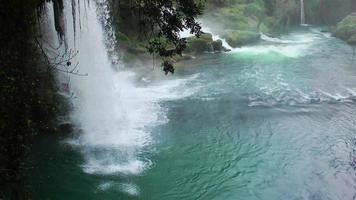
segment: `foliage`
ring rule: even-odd
[[[151,53],[156,53],[163,57],[170,57],[176,54],[181,54],[186,46],[186,42],[184,38],[180,38],[180,32],[188,28],[192,34],[200,34],[201,26],[194,20],[198,15],[202,14],[203,6],[203,2],[191,0],[169,0],[171,1],[163,0],[138,0],[135,5],[141,14],[140,19],[140,25],[150,29],[154,37],[149,42],[148,51]]]
[[[130,29],[138,29],[139,34],[144,36],[144,38],[136,37],[140,40],[147,41],[147,49],[149,53],[158,55],[162,57],[170,57],[181,54],[186,47],[186,41],[184,38],[180,38],[180,32],[187,29],[193,34],[200,35],[201,26],[195,20],[197,16],[202,14],[204,7],[204,0],[131,0],[133,1],[124,0],[119,2],[119,5],[115,8],[120,10],[116,12],[119,13],[124,9],[130,9],[131,13],[124,11],[130,21],[122,22],[118,23],[121,28],[125,26],[130,26]],[[121,15],[119,21],[125,21]],[[137,26],[131,24],[129,25],[126,23],[137,23]]]

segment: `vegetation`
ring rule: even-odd
[[[187,29],[193,34],[200,35],[201,33],[201,27],[196,21],[197,16],[202,14],[204,7],[204,1],[200,0],[195,1],[177,0],[132,0],[125,0],[117,1],[113,0],[113,6],[114,20],[116,25],[121,32],[118,35],[119,42],[124,42],[124,48],[130,52],[134,52],[137,51],[142,52],[142,47],[146,47],[147,51],[151,54],[157,55],[163,58],[168,58],[177,55],[181,55],[186,47],[186,40],[180,37],[180,32]]]
[[[0,58],[1,67],[0,76],[0,91],[1,95],[0,100],[1,105],[0,112],[0,199],[28,199],[29,197],[25,179],[26,171],[24,167],[25,159],[31,148],[33,136],[39,133],[43,133],[52,132],[55,125],[55,118],[60,112],[58,101],[61,99],[55,92],[55,87],[49,66],[44,61],[43,56],[37,45],[36,39],[40,37],[37,27],[38,19],[38,12],[40,12],[40,5],[45,1],[28,1],[13,0],[0,3],[0,14],[1,18],[0,23],[0,45],[1,43]]]

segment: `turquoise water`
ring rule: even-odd
[[[284,36],[280,41],[266,38],[260,43],[253,46],[237,49],[225,54],[208,54],[183,64],[174,76],[164,77],[158,70],[154,71],[137,72],[137,87],[145,89],[154,85],[179,83],[174,89],[174,94],[182,97],[164,98],[159,100],[160,114],[165,116],[165,121],[154,126],[147,127],[151,141],[135,153],[136,159],[146,164],[144,169],[134,173],[129,170],[121,170],[110,173],[86,170],[87,156],[115,156],[121,149],[113,151],[107,146],[103,149],[95,149],[86,154],[87,149],[82,149],[68,141],[75,136],[39,138],[33,156],[32,184],[35,199],[113,199],[174,200],[178,199],[229,200],[275,200],[280,199],[303,200],[337,200],[354,199],[356,192],[356,66],[353,62],[352,48],[344,43],[321,32],[316,28],[308,27]],[[154,90],[153,95],[162,95],[159,90]]]

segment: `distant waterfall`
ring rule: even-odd
[[[306,24],[305,17],[305,11],[304,0],[300,0],[301,12],[300,11],[301,19],[301,25]]]

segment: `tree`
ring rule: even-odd
[[[137,26],[141,35],[144,35],[144,39],[148,42],[147,49],[149,53],[158,55],[164,58],[176,55],[181,55],[186,46],[186,40],[180,37],[180,32],[187,29],[193,34],[199,36],[201,33],[201,27],[197,21],[195,20],[197,16],[202,14],[205,3],[203,0],[117,0],[113,0],[113,5],[117,4],[122,7],[122,6],[129,7],[131,12],[135,15],[136,20],[131,20],[138,23]]]

